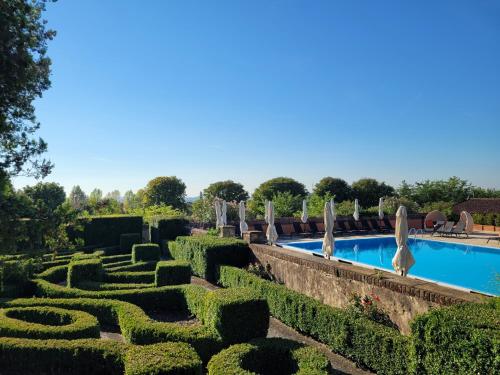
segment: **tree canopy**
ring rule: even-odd
[[[474,187],[466,180],[461,179],[457,177],[451,177],[447,180],[426,180],[412,184],[408,184],[404,180],[398,190],[398,194],[403,197],[410,199],[416,202],[420,205],[424,205],[434,202],[449,202],[453,204],[465,201],[474,194]],[[495,194],[495,190],[492,190],[488,193]],[[484,192],[483,188],[480,192]]]
[[[277,177],[264,182],[257,188],[252,196],[252,199],[250,203],[250,207],[255,213],[262,214],[264,213],[264,200],[271,200],[279,193],[288,193],[293,197],[300,197],[294,200],[306,198],[307,190],[303,184],[291,178],[285,177]]]
[[[340,178],[324,177],[317,183],[314,187],[313,193],[321,197],[324,197],[328,195],[335,197],[335,201],[340,202],[347,200],[351,200],[353,197],[352,190],[348,183],[344,180]]]
[[[246,201],[249,196],[247,191],[246,191],[241,183],[238,183],[231,180],[227,180],[225,181],[219,181],[211,184],[204,190],[204,194],[210,201],[217,197],[225,200],[229,202],[233,201],[237,202],[242,201]]]
[[[40,126],[36,119],[33,101],[42,96],[43,92],[49,88],[51,83],[49,78],[51,61],[47,56],[47,42],[55,36],[55,32],[46,28],[46,23],[42,18],[42,14],[45,9],[46,0],[11,0],[0,2],[0,169],[11,176],[22,174],[38,177],[43,177],[50,173],[52,166],[51,162],[41,157],[47,148],[47,143],[40,138],[36,138],[35,134]]]
[[[175,176],[166,176],[162,177],[157,177],[149,181],[144,191],[144,201],[147,206],[156,205],[168,205],[175,209],[183,209],[185,206],[186,186],[183,181]]]
[[[358,198],[360,205],[366,208],[378,205],[379,197],[384,197],[393,196],[395,192],[394,188],[384,183],[372,178],[364,178],[359,180],[352,183],[352,187],[354,198]]]

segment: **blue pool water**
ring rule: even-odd
[[[408,243],[416,262],[410,270],[409,275],[494,295],[500,295],[500,249],[474,246],[437,241],[418,239],[410,239]],[[334,256],[344,260],[357,262],[381,269],[393,271],[391,262],[396,250],[395,237],[380,237],[376,238],[341,240],[336,240]],[[310,242],[294,242],[283,244],[284,247],[297,249],[322,254],[322,241],[312,241]]]

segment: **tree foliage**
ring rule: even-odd
[[[341,202],[345,200],[353,200],[353,193],[351,188],[348,183],[344,180],[339,178],[328,177],[324,177],[314,186],[313,193],[321,197],[325,197],[327,194],[332,197],[335,197],[335,202]]]
[[[43,177],[50,173],[53,164],[41,157],[47,148],[47,144],[40,138],[36,139],[35,134],[40,126],[36,119],[33,101],[42,96],[43,92],[49,88],[51,83],[49,78],[51,61],[47,56],[47,42],[55,36],[55,32],[46,28],[46,23],[42,18],[42,13],[45,9],[46,0],[9,0],[0,2],[0,169],[12,176],[22,174]]]
[[[364,207],[369,207],[377,205],[380,197],[384,197],[393,196],[395,192],[394,188],[384,183],[372,178],[364,178],[352,183],[352,187],[354,198],[358,199],[360,204]]]
[[[79,210],[83,210],[84,207],[87,203],[88,198],[87,197],[85,193],[78,184],[72,188],[68,198],[71,205],[74,209]]]
[[[204,191],[204,195],[210,200],[217,198],[223,199],[229,202],[235,201],[233,202],[246,201],[249,196],[247,191],[246,191],[241,183],[237,183],[231,180],[224,181],[220,181],[210,184]]]
[[[447,180],[427,180],[413,184],[408,184],[404,180],[398,190],[398,195],[413,200],[422,206],[429,203],[436,202],[449,202],[453,204],[465,201],[472,196],[474,189],[472,185],[466,180],[461,179],[457,177],[451,177]]]
[[[279,193],[290,193],[294,197],[300,197],[300,199],[304,199],[307,194],[307,190],[303,184],[291,178],[283,177],[277,177],[279,178],[274,178],[263,183],[256,189],[249,204],[249,208],[256,214],[263,215],[264,211],[264,204],[265,200],[272,200],[275,195]]]
[[[144,191],[144,201],[146,206],[157,205],[162,205],[162,204],[170,206],[176,209],[184,209],[186,205],[185,201],[186,191],[186,186],[183,181],[175,176],[170,176],[166,177],[157,177],[149,181]]]

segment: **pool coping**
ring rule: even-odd
[[[425,277],[408,274],[405,278],[409,278],[414,280],[426,282],[430,284],[434,284],[448,288],[455,289],[467,293],[475,294],[490,297],[496,297],[496,295],[481,291],[468,288],[431,279]],[[404,277],[399,275],[393,270],[385,268],[373,266],[368,264],[351,260],[349,260],[332,256],[323,259],[331,261],[335,261],[340,263],[349,264],[359,267],[373,270],[377,272],[386,272],[399,277]],[[288,245],[289,243],[306,242],[321,242],[322,238],[313,238],[300,241],[293,240],[287,241],[281,241],[277,244],[284,248],[317,257],[320,257],[320,255],[311,251],[304,250],[300,248]],[[384,235],[382,236],[360,236],[352,238],[345,238],[335,239],[335,241],[360,240],[365,240],[381,238],[394,238],[394,235]],[[497,251],[500,249],[491,247],[467,244],[458,242],[449,242],[423,238],[416,238],[416,240],[420,240],[439,243],[445,242],[451,244],[457,244],[465,246],[476,246]]]

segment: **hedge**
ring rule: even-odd
[[[114,264],[120,262],[129,261],[130,263],[131,259],[131,254],[119,254],[121,255],[117,255],[105,256],[101,257],[101,259],[103,263],[103,265]]]
[[[134,272],[130,271],[123,271],[121,272],[117,272],[109,273],[111,272],[106,272],[103,277],[103,282],[112,283],[146,283],[150,284],[155,282],[155,271],[138,271]]]
[[[133,264],[125,264],[120,266],[106,267],[105,268],[106,272],[115,272],[136,271],[153,271],[156,269],[156,265],[157,261],[154,261],[150,262],[140,262]]]
[[[184,261],[180,260],[174,260],[172,261],[161,261],[157,263],[155,272],[154,277],[155,286],[159,287],[162,286],[168,285],[189,284],[191,279],[191,268],[189,262]]]
[[[51,307],[25,307],[21,308],[9,308],[0,310],[0,336],[37,339],[67,339],[90,338],[100,338],[100,329],[99,324],[96,318],[89,314],[81,311],[67,310]]]
[[[142,237],[141,233],[126,233],[120,235],[120,248],[121,252],[126,253],[130,253],[134,244],[140,244],[142,241]]]
[[[189,221],[183,218],[155,218],[152,223],[151,234],[154,243],[160,244],[160,240],[169,240],[167,241],[175,240],[178,236],[182,236],[189,235]]]
[[[334,351],[352,359],[361,364],[380,373],[389,374],[408,374],[408,357],[411,342],[410,338],[402,335],[395,329],[376,323],[361,315],[355,315],[344,310],[325,305],[314,299],[286,288],[286,287],[260,278],[244,270],[228,266],[221,266],[219,270],[219,283],[226,287],[250,287],[268,302],[271,315],[293,328],[326,344]]]
[[[102,262],[100,259],[85,259],[87,260],[75,261],[71,262],[68,267],[67,278],[67,283],[68,287],[76,287],[80,282],[89,281],[101,281],[103,273]]]
[[[179,237],[173,242],[169,242],[169,249],[172,257],[178,260],[186,260],[190,262],[194,274],[210,281],[216,281],[216,268],[218,264],[232,265],[238,267],[245,266],[249,260],[249,249],[247,243],[238,239],[228,238],[222,238],[211,236],[192,236],[188,237]]]
[[[147,243],[145,244],[136,244],[132,246],[132,263],[135,263],[143,261],[160,261],[160,250],[159,245],[151,243]]]
[[[308,374],[313,375],[330,374],[332,370],[330,363],[327,357],[316,349],[312,347],[301,344],[295,341],[277,338],[269,339],[258,339],[248,343],[234,345],[213,356],[207,366],[209,375],[247,375],[258,374],[275,375],[300,374],[304,375]]]
[[[37,340],[13,338],[0,338],[0,359],[2,375],[13,375],[17,374],[34,375],[52,374],[99,375],[110,375],[175,374],[200,375],[202,370],[201,361],[193,349],[184,343],[161,343],[143,346],[137,346],[110,340],[87,339],[73,340]]]
[[[445,308],[434,309],[416,318],[411,325],[414,344],[414,353],[413,371],[417,373],[442,374],[500,374],[500,298],[495,298],[487,304],[479,304],[467,303]]]
[[[83,290],[98,291],[120,290],[137,289],[142,289],[151,288],[155,287],[154,283],[112,283],[90,282],[83,282],[79,284],[79,288]]]
[[[109,216],[97,216],[81,219],[84,227],[83,234],[84,244],[87,247],[112,246],[120,246],[120,235],[127,233],[142,233],[143,220],[141,216],[121,215],[111,215]]]

